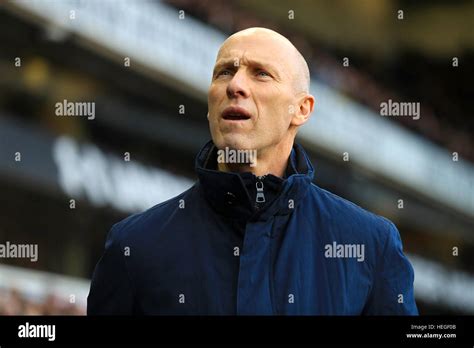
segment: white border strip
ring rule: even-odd
[[[71,294],[75,296],[75,304],[85,311],[87,304],[87,298],[90,286],[90,281],[86,279],[76,278],[68,276],[64,276],[52,273],[27,269],[8,265],[0,264],[0,289],[18,289],[22,295],[28,298],[38,300],[44,300],[48,295],[53,294],[59,297],[64,303],[69,303]]]

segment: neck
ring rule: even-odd
[[[261,176],[271,174],[275,176],[283,178],[287,167],[289,158],[293,145],[292,141],[291,144],[279,144],[270,148],[259,150],[257,152],[257,160],[254,164],[244,163],[232,163],[218,162],[217,167],[219,171],[228,172],[235,172],[239,173],[246,172],[250,172],[257,176]]]

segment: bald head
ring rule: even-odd
[[[278,46],[280,57],[275,57],[277,60],[283,57],[288,68],[292,70],[291,73],[293,81],[293,85],[296,93],[304,92],[309,93],[310,79],[309,69],[306,61],[302,55],[294,45],[284,36],[270,29],[259,27],[253,27],[235,33],[227,38],[222,45],[218,53],[217,60],[225,50],[233,43],[238,40],[244,39],[260,39],[268,42],[272,42]]]
[[[247,149],[257,150],[258,168],[251,168],[256,173],[275,173],[280,177],[292,147],[298,128],[308,120],[313,110],[314,98],[309,92],[309,70],[304,58],[287,38],[271,30],[263,28],[251,28],[233,34],[223,44],[219,50],[213,72],[212,79],[208,92],[208,118],[213,141],[218,148]],[[277,163],[277,168],[269,168]],[[267,162],[268,166],[261,164]],[[280,164],[278,159],[282,159]]]

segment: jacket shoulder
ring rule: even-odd
[[[353,227],[365,227],[357,229],[363,231],[372,231],[376,230],[380,233],[387,234],[383,237],[387,238],[389,233],[398,232],[392,221],[382,216],[373,213],[363,208],[352,202],[322,188],[314,184],[311,184],[313,197],[317,202],[321,214],[332,220],[336,220],[342,224],[349,224]],[[349,229],[354,231],[354,228]]]
[[[187,198],[195,189],[196,185],[193,185],[191,188],[172,198],[158,204],[142,212],[131,215],[116,223],[112,226],[110,238],[117,242],[122,242],[131,238],[137,238],[142,233],[147,233],[152,228],[156,229],[158,226],[162,225],[173,216],[177,209],[179,209],[181,202]]]

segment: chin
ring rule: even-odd
[[[246,138],[246,137],[238,135],[237,136],[233,135],[229,136],[223,136],[219,142],[215,143],[218,148],[223,148],[228,147],[232,149],[251,150],[255,149],[253,143]]]

